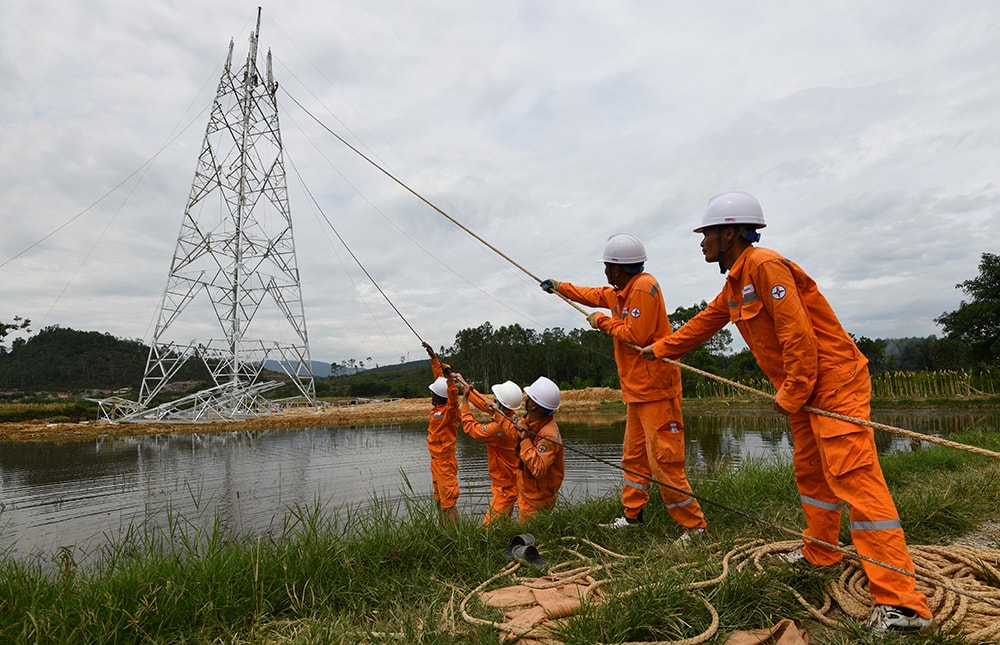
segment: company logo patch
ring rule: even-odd
[[[784,298],[787,292],[786,288],[781,285],[777,285],[772,288],[771,293],[772,297],[776,300],[779,300]]]
[[[543,445],[539,445],[537,448],[537,452],[542,453],[546,452],[546,447],[543,443]]]
[[[437,411],[432,413],[432,417],[435,418],[440,418],[444,416],[443,412]]]
[[[753,284],[746,284],[742,289],[742,295],[745,296],[749,294],[755,293],[755,289]]]
[[[640,310],[637,308],[632,308],[630,312],[631,317],[635,319],[639,318],[641,314]]]

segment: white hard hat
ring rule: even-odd
[[[429,387],[430,391],[441,398],[448,398],[448,379],[442,376],[437,378]]]
[[[523,389],[528,397],[541,407],[551,411],[558,410],[560,403],[560,391],[557,385],[547,377],[541,376],[533,383]]]
[[[491,389],[499,403],[509,410],[515,410],[520,408],[523,403],[523,397],[521,388],[509,380],[499,384],[493,385]]]
[[[609,237],[604,249],[603,262],[613,264],[629,265],[643,263],[648,259],[643,245],[639,239],[632,235],[619,233]]]
[[[700,234],[705,228],[720,225],[748,225],[758,229],[766,226],[764,219],[761,205],[755,197],[745,192],[734,191],[720,194],[710,199],[706,208],[701,225],[693,231]]]

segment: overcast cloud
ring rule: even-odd
[[[528,0],[499,3],[381,0],[277,3],[263,5],[260,55],[272,51],[280,108],[295,233],[312,357],[325,362],[371,357],[379,365],[423,357],[419,342],[354,263],[324,220],[326,215],[412,327],[435,347],[452,345],[456,331],[486,322],[535,328],[587,326],[584,317],[353,154],[294,104],[289,95],[424,196],[535,275],[583,284],[602,285],[601,249],[609,234],[628,231],[643,239],[670,310],[712,298],[722,286],[717,267],[704,263],[694,229],[710,196],[726,190],[746,190],[761,199],[768,224],[761,243],[799,263],[815,278],[850,333],[871,338],[941,335],[932,319],[957,307],[963,295],[954,285],[976,276],[982,252],[997,252],[1000,218],[1000,7],[991,0],[960,2],[594,2]],[[0,320],[29,317],[35,330],[51,324],[149,341],[229,39],[235,40],[234,65],[245,59],[258,4],[234,1],[0,0]],[[303,185],[318,199],[322,214],[311,204]]]

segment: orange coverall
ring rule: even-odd
[[[503,516],[512,516],[518,493],[517,482],[519,464],[518,445],[518,432],[509,424],[502,424],[493,413],[489,412],[489,402],[478,392],[473,389],[470,393],[470,400],[478,409],[491,414],[491,422],[483,423],[476,419],[467,405],[463,405],[461,411],[461,420],[464,431],[471,437],[486,444],[487,448],[488,470],[491,480],[491,502],[483,521],[484,526],[488,527],[492,518]],[[508,421],[517,422],[517,412],[511,411]]]
[[[553,417],[547,416],[536,422],[524,421],[529,430],[525,438],[520,440],[519,447],[520,467],[518,473],[518,494],[519,522],[524,523],[538,512],[550,510],[555,504],[558,492],[565,474],[564,450],[558,427]]]
[[[622,467],[625,472],[622,499],[626,517],[635,520],[649,501],[650,476],[671,487],[659,486],[659,492],[671,517],[686,530],[704,528],[707,524],[697,499],[678,491],[692,491],[685,472],[685,445],[681,403],[681,377],[679,368],[659,361],[646,361],[629,344],[642,347],[672,333],[661,290],[653,275],[644,272],[635,275],[621,291],[610,287],[581,287],[565,282],[560,283],[559,294],[584,305],[611,309],[612,316],[599,316],[596,322],[599,329],[612,336],[623,399],[627,406],[626,426],[623,441]]]
[[[866,420],[870,419],[871,384],[866,359],[844,329],[814,281],[798,266],[768,248],[748,247],[730,268],[723,290],[704,310],[671,335],[653,344],[655,356],[676,358],[710,338],[727,323],[734,322],[760,366],[777,390],[776,401],[790,416],[794,450],[794,471],[807,526],[804,534],[837,545],[842,503],[848,504],[852,540],[858,553],[905,571],[914,571],[899,518],[878,461],[872,428],[801,411],[803,405]],[[931,615],[924,595],[916,590],[914,578],[863,561],[875,603],[906,607],[929,619]],[[822,566],[836,564],[844,556],[840,553],[805,540],[803,552],[809,562]]]
[[[459,396],[457,386],[449,379],[447,403],[433,406],[430,412],[427,440],[431,461],[431,470],[434,498],[442,511],[452,508],[456,505],[459,495],[458,468],[456,451],[457,431],[459,423]],[[430,360],[435,378],[443,376],[442,364],[436,356]]]

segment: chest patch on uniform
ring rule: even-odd
[[[786,288],[782,285],[776,285],[772,288],[771,293],[772,297],[776,300],[780,300],[784,298],[787,292]]]
[[[743,285],[742,291],[742,295],[745,296],[754,293],[755,291],[754,285],[752,283],[744,286]]]
[[[631,317],[636,319],[640,317],[641,313],[639,309],[637,308],[632,308],[629,313]]]
[[[537,451],[538,453],[542,453],[546,452],[546,447],[544,444],[542,445],[537,446]]]
[[[444,416],[443,412],[437,411],[432,413],[432,417],[435,418],[441,418]]]

